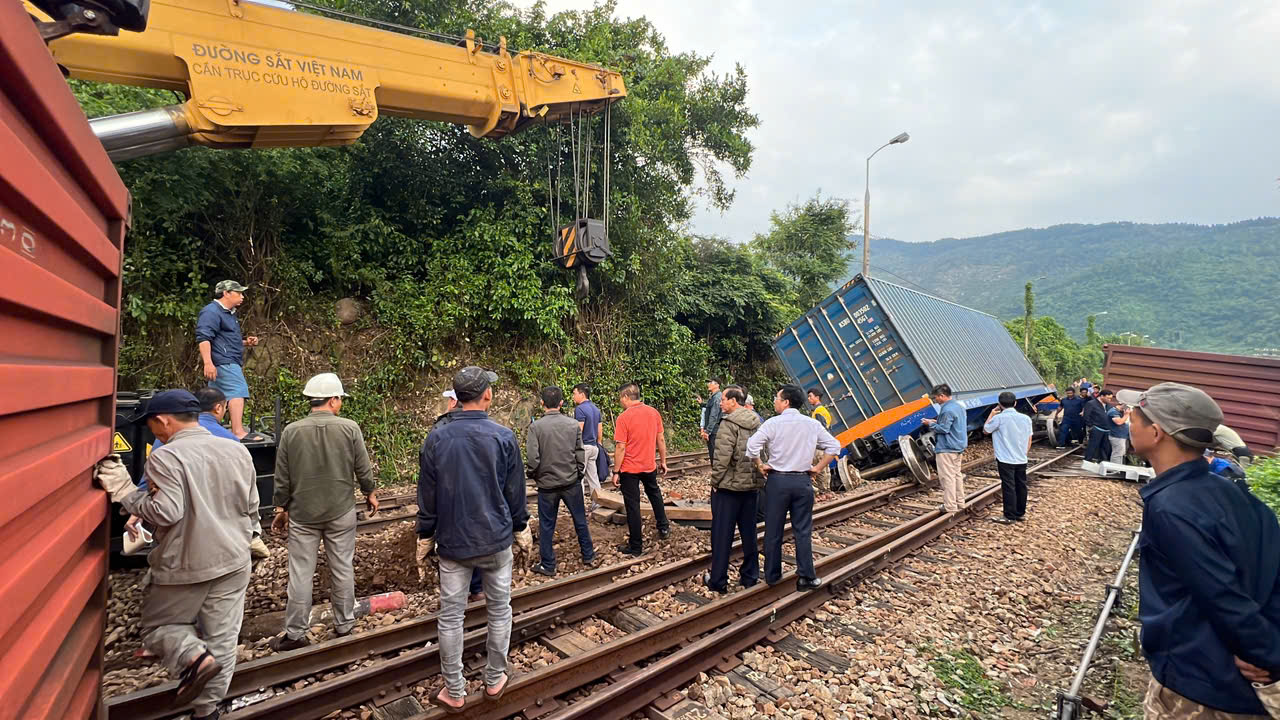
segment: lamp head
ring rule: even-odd
[[[907,142],[909,139],[909,133],[903,132],[893,138],[890,142],[890,144],[898,144]]]

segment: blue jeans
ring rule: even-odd
[[[771,585],[778,583],[782,576],[782,535],[789,512],[796,552],[797,574],[800,578],[811,579],[816,578],[812,554],[812,514],[814,495],[811,478],[807,472],[781,472],[775,471],[770,473],[765,488],[766,507],[765,512],[765,581]]]
[[[567,487],[549,491],[539,490],[538,496],[540,564],[546,569],[555,571],[556,563],[553,541],[559,506],[562,501],[570,513],[581,551],[584,564],[589,564],[594,561],[595,554],[588,526],[581,484],[576,483]]]
[[[722,590],[728,586],[728,570],[735,529],[741,535],[744,556],[740,576],[740,583],[745,587],[750,587],[759,581],[759,555],[756,531],[756,516],[757,490],[746,491],[714,490],[711,499],[712,518],[711,531],[712,560],[709,587]]]
[[[483,579],[487,610],[487,661],[483,681],[488,688],[496,685],[506,671],[512,624],[512,612],[510,602],[512,563],[512,551],[509,547],[495,554],[454,561],[441,556],[439,564],[440,608],[438,619],[439,646],[442,672],[450,697],[459,698],[466,696],[465,678],[462,671],[463,629],[469,579],[475,571],[480,571]]]
[[[1084,428],[1082,419],[1078,418],[1072,419],[1065,419],[1059,428],[1058,446],[1065,447],[1069,439],[1075,439],[1078,441],[1084,436]]]

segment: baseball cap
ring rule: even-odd
[[[450,399],[457,400],[457,395],[453,389],[447,389],[441,393],[441,397]]]
[[[453,379],[453,389],[459,402],[465,402],[479,397],[490,385],[498,380],[498,376],[493,372],[477,366],[467,366],[458,372]]]
[[[347,397],[340,379],[335,373],[321,373],[310,378],[303,389],[303,396],[313,398]]]
[[[1141,408],[1145,416],[1167,433],[1189,446],[1200,448],[1209,448],[1215,444],[1215,431],[1222,424],[1223,414],[1216,402],[1205,393],[1197,388],[1177,383],[1166,382],[1155,385],[1145,391],[1121,390],[1115,395],[1120,403]]]
[[[157,393],[148,400],[137,415],[140,420],[154,415],[163,414],[198,413],[202,411],[199,402],[193,394],[183,389],[173,389]]]
[[[231,291],[240,292],[246,291],[249,288],[234,280],[222,280],[215,287],[215,293],[223,293]]]

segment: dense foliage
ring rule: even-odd
[[[528,10],[477,0],[334,0],[344,11],[457,35],[472,27],[482,38],[506,37],[513,48],[546,51],[620,70],[630,93],[613,111],[610,240],[616,256],[595,271],[589,298],[574,298],[572,276],[549,263],[551,229],[570,218],[549,215],[548,159],[571,162],[557,128],[537,127],[498,142],[472,138],[465,128],[384,116],[352,147],[222,151],[197,148],[125,162],[119,168],[135,199],[125,261],[121,388],[197,384],[193,320],[217,281],[231,276],[252,286],[241,319],[249,333],[269,336],[250,360],[251,412],[266,413],[277,394],[286,399],[286,416],[300,413],[299,385],[311,371],[335,369],[356,389],[347,411],[364,425],[387,480],[410,474],[424,419],[405,399],[413,395],[431,402],[426,386],[468,362],[496,366],[514,391],[528,398],[541,384],[586,382],[610,390],[627,379],[641,382],[648,401],[668,412],[668,423],[692,439],[698,424],[692,396],[711,373],[754,384],[761,393],[777,376],[769,340],[843,271],[844,236],[852,229],[843,203],[820,197],[774,216],[773,227],[753,244],[685,234],[695,198],[722,208],[733,200],[725,178],[747,172],[753,149],[745,133],[759,123],[746,102],[746,73],[711,74],[706,55],[670,52],[657,28],[644,19],[618,19],[610,2],[588,11],[547,15],[540,4]],[[172,93],[77,82],[72,85],[90,117],[181,102]],[[357,298],[369,312],[353,326],[338,326],[332,303],[342,297]],[[794,265],[794,255],[829,260],[830,268]],[[611,416],[611,391],[598,396]],[[596,147],[605,136],[596,122]]]
[[[1082,336],[1087,315],[1097,314],[1100,332],[1147,334],[1156,346],[1246,353],[1279,346],[1280,306],[1271,301],[1280,282],[1280,219],[1268,218],[1223,225],[1109,223],[1100,225],[1067,225],[916,244],[881,239],[874,244],[873,264],[946,298],[1002,317],[1015,317],[1022,309],[1021,288],[1033,280],[1040,312],[1058,319],[1074,336]]]
[[[1280,457],[1271,457],[1258,459],[1246,470],[1250,487],[1253,493],[1280,516]]]

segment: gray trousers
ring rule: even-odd
[[[1110,456],[1110,462],[1118,464],[1124,464],[1124,457],[1126,453],[1128,440],[1125,438],[1119,438],[1112,436],[1109,438],[1111,451]]]
[[[212,713],[223,699],[232,679],[237,659],[236,649],[244,611],[246,591],[251,572],[248,564],[242,569],[202,583],[179,585],[163,585],[151,584],[147,588],[141,614],[142,641],[146,650],[161,657],[174,680],[207,649],[221,665],[221,671],[212,678],[193,702],[196,714],[203,716]],[[196,633],[197,622],[202,631],[203,641]]]
[[[349,631],[354,624],[354,577],[353,564],[357,525],[357,514],[354,506],[349,512],[338,518],[322,525],[302,525],[290,520],[288,539],[289,574],[285,623],[285,632],[290,639],[302,638],[309,628],[312,605],[313,579],[320,545],[323,540],[330,577],[330,603],[333,609],[336,631],[341,634]]]
[[[586,485],[585,492],[588,498],[592,498],[590,504],[594,504],[594,498],[592,492],[601,489],[600,479],[598,475],[598,456],[601,449],[593,444],[589,445],[584,445],[584,480]]]
[[[486,687],[496,685],[506,671],[512,626],[512,611],[510,603],[513,551],[509,547],[498,553],[455,561],[441,556],[439,562],[440,606],[438,629],[441,664],[446,686],[451,697],[462,698],[466,695],[462,664],[464,615],[473,568],[481,571],[487,607],[487,661],[484,677]]]

